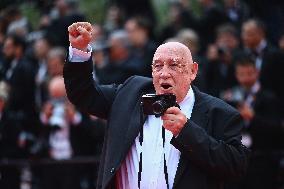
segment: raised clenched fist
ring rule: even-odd
[[[92,26],[90,23],[86,22],[77,22],[75,23],[74,23],[68,27],[69,37],[69,41],[72,47],[73,47],[86,52],[87,51],[87,47],[91,40],[92,36]]]

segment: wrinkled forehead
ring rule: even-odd
[[[159,46],[156,51],[153,58],[153,63],[157,61],[169,61],[169,60],[173,61],[178,61],[186,63],[191,63],[192,61],[192,59],[190,51],[186,46],[180,43],[176,42],[169,42]]]

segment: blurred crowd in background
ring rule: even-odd
[[[168,41],[178,41],[186,45],[191,50],[193,58],[199,65],[199,73],[194,83],[200,90],[222,99],[238,109],[245,121],[242,143],[252,150],[246,178],[235,183],[228,183],[227,189],[284,189],[284,105],[283,93],[284,73],[284,9],[283,2],[275,0],[248,1],[250,0],[195,0],[201,10],[199,16],[193,13],[190,0],[167,0],[168,8],[164,15],[166,22],[161,26],[153,8],[153,2],[149,0],[118,0],[106,1],[104,18],[101,23],[87,19],[85,14],[80,9],[80,2],[76,0],[55,0],[53,1],[31,1],[40,11],[39,23],[32,27],[31,22],[21,11],[19,1],[10,1],[0,8],[0,188],[7,189],[95,189],[97,165],[72,163],[66,164],[60,162],[85,157],[96,157],[100,155],[106,121],[82,112],[74,107],[67,99],[62,74],[64,64],[69,45],[67,27],[77,21],[87,21],[93,24],[92,53],[94,66],[93,77],[99,84],[123,83],[129,76],[136,75],[151,77],[152,57],[158,45]],[[52,163],[33,165],[43,159]],[[18,160],[25,163],[12,164]]]

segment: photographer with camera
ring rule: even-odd
[[[250,164],[248,168],[248,172],[241,186],[242,189],[256,188],[260,189],[273,188],[279,188],[279,186],[284,184],[283,175],[279,174],[283,171],[283,166],[281,166],[284,156],[283,150],[284,148],[283,138],[284,138],[282,118],[283,112],[280,100],[273,92],[263,88],[259,80],[259,71],[257,68],[253,59],[246,55],[242,55],[241,58],[238,58],[235,63],[235,74],[239,84],[221,93],[221,98],[237,108],[245,121],[245,128],[243,131],[242,143],[251,149]]]
[[[170,42],[160,45],[154,54],[152,66],[152,73],[153,79],[136,76],[131,77],[121,85],[99,85],[93,81],[92,72],[91,49],[88,45],[90,41],[92,32],[91,24],[84,22],[77,22],[68,27],[70,44],[68,57],[64,67],[64,78],[67,94],[71,102],[81,110],[108,120],[107,130],[105,135],[100,170],[97,184],[97,188],[152,188],[223,188],[225,180],[241,177],[244,173],[247,165],[247,149],[242,145],[240,132],[243,126],[243,122],[239,113],[235,109],[218,99],[201,92],[195,87],[190,84],[195,79],[198,69],[197,63],[193,62],[190,51],[185,45],[177,42]],[[162,113],[156,114],[155,104],[165,104]],[[163,97],[171,94],[175,96],[176,102],[172,104],[172,98]],[[145,100],[154,102],[145,104]],[[150,109],[149,113],[146,109]]]
[[[237,83],[236,79],[234,75],[234,66],[233,62],[236,56],[239,54],[240,50],[239,46],[240,42],[238,38],[237,31],[233,25],[229,24],[225,24],[218,27],[216,31],[216,38],[213,44],[208,45],[206,56],[207,62],[205,72],[207,88],[207,92],[211,95],[218,97],[220,96],[220,92],[233,86]]]
[[[42,108],[40,119],[42,124],[40,136],[33,148],[33,155],[40,157],[49,158],[53,160],[51,164],[42,168],[42,173],[40,178],[40,183],[42,187],[48,189],[52,188],[69,189],[77,189],[81,187],[82,182],[91,186],[93,182],[91,178],[95,175],[97,171],[95,166],[91,164],[78,164],[78,159],[83,161],[86,156],[92,156],[99,155],[102,142],[105,124],[101,120],[91,118],[91,117],[80,112],[67,99],[64,85],[63,76],[54,76],[48,84],[49,99]],[[61,163],[69,159],[68,164]]]
[[[49,100],[45,104],[42,109],[41,113],[40,118],[42,125],[40,138],[38,140],[37,145],[35,145],[34,151],[35,155],[39,156],[44,156],[52,159],[56,161],[66,160],[70,160],[74,155],[74,149],[72,145],[71,131],[73,128],[71,127],[80,127],[82,120],[82,115],[73,107],[72,109],[72,104],[68,103],[68,98],[67,100],[62,76],[57,76],[52,78],[48,84]],[[42,177],[40,177],[40,181],[42,184],[43,188],[56,188],[58,187],[63,189],[76,188],[80,188],[79,181],[80,183],[79,176],[76,170],[70,174],[70,170],[76,167],[73,165],[69,165],[67,166],[59,163],[57,164],[47,166],[42,169]]]

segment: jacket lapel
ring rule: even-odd
[[[192,121],[204,129],[207,130],[208,117],[207,112],[208,110],[205,104],[203,103],[202,98],[202,94],[196,87],[192,86],[193,88],[194,93],[195,97],[195,101],[193,109],[190,120]],[[175,188],[185,169],[188,165],[188,159],[181,154],[179,162],[178,167],[174,181],[173,188]]]
[[[142,125],[143,127],[144,119],[140,116],[142,116],[142,113],[140,105],[140,101],[138,101],[133,111],[130,116],[131,116],[131,118],[129,122],[128,128],[126,132],[124,146],[125,144],[126,153],[127,153],[129,149],[135,140],[135,139],[139,133],[139,130],[140,132]],[[125,151],[124,154],[125,156]]]
[[[139,134],[139,132],[141,132],[143,126],[146,120],[147,116],[144,115],[143,112],[141,105],[141,98],[143,94],[150,93],[154,93],[153,85],[151,84],[149,88],[146,88],[146,92],[143,92],[140,97],[140,98],[137,102],[130,116],[131,116],[131,118],[129,122],[127,132],[126,130],[124,145],[125,146],[122,156],[124,159],[131,146],[135,140],[135,139]]]

